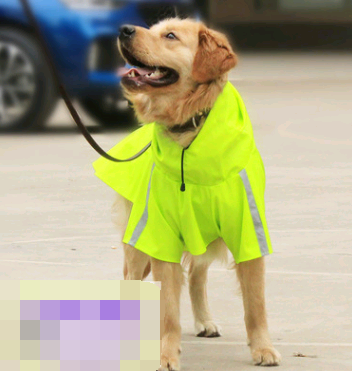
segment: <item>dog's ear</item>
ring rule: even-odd
[[[193,71],[192,73],[194,80],[200,83],[206,83],[214,80],[234,68],[238,61],[236,54],[234,53],[226,36],[216,31],[211,30],[202,25],[199,32],[199,43],[198,50],[195,57],[193,65]]]

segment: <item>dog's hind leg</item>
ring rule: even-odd
[[[149,256],[130,245],[124,244],[124,267],[123,271],[125,280],[142,280],[147,277],[150,272],[151,267],[150,262],[150,258]]]
[[[201,337],[217,337],[221,336],[221,327],[215,324],[210,313],[207,296],[207,286],[208,268],[214,260],[219,260],[226,264],[228,258],[227,254],[228,250],[222,239],[217,239],[210,244],[207,248],[207,251],[203,255],[193,256],[188,253],[185,254],[184,259],[185,265],[189,265],[189,290],[195,322],[195,326],[196,336]]]
[[[197,260],[197,257],[192,257],[189,268],[189,289],[194,317],[195,323],[196,336],[201,337],[217,337],[221,336],[221,328],[214,323],[210,313],[207,296],[207,290],[206,286],[207,282],[208,270],[210,263],[209,261],[201,261]]]
[[[273,346],[270,339],[267,322],[265,304],[265,285],[264,281],[265,271],[264,257],[240,263],[236,267],[237,275],[241,285],[245,315],[245,321],[248,338],[248,343],[251,349],[253,359],[256,365],[267,366],[275,366],[279,364],[281,360],[281,356]]]
[[[180,366],[179,357],[181,341],[180,308],[180,298],[183,281],[183,271],[180,264],[160,261],[161,260],[152,259],[152,270],[154,281],[161,281],[161,318],[165,318],[161,323],[161,365],[158,371],[176,371],[180,370]]]

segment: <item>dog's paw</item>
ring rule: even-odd
[[[198,322],[195,323],[196,336],[199,337],[206,337],[208,338],[219,337],[222,335],[222,331],[221,327],[217,325],[213,322],[209,321],[204,323]]]
[[[257,349],[252,351],[252,355],[255,365],[260,366],[278,366],[281,362],[281,356],[279,352],[276,349],[272,348],[266,348],[262,349]]]
[[[177,357],[169,357],[161,355],[161,364],[158,370],[159,371],[179,371],[180,369],[180,365],[179,358]]]

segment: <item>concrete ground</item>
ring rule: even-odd
[[[253,122],[256,138],[266,166],[267,182],[266,199],[267,217],[275,253],[267,259],[267,302],[271,334],[274,343],[283,356],[282,371],[352,370],[352,219],[351,214],[352,192],[352,116],[351,107],[352,85],[352,54],[280,54],[245,54],[241,64],[230,76],[242,94]],[[0,137],[0,214],[0,279],[122,279],[122,252],[118,237],[110,221],[110,209],[114,193],[94,176],[91,163],[98,157],[81,136],[77,134],[66,112],[60,106],[43,134],[4,136]],[[182,300],[183,350],[182,359],[184,371],[219,370],[254,370],[245,341],[242,305],[233,271],[215,264],[210,271],[209,298],[214,317],[223,329],[223,337],[218,339],[202,339],[194,337],[190,301],[185,287]],[[124,132],[94,134],[104,148],[108,149],[125,136]],[[294,353],[302,353],[306,357],[295,357]]]

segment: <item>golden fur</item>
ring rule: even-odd
[[[158,122],[169,128],[186,122],[198,112],[212,107],[227,81],[227,72],[237,64],[237,58],[225,36],[207,28],[204,24],[190,20],[169,19],[154,26],[149,30],[137,26],[131,49],[134,55],[145,64],[172,68],[179,73],[179,80],[174,84],[164,87],[145,86],[141,89],[124,87],[126,96],[132,103],[140,123]],[[161,362],[160,371],[180,370],[179,354],[181,350],[180,303],[181,286],[184,280],[183,270],[180,264],[159,261],[150,257],[131,246],[124,245],[125,258],[124,265],[124,278],[131,280],[144,280],[152,270],[154,281],[161,281],[162,316],[161,331]],[[236,268],[242,291],[248,340],[255,364],[267,366],[280,364],[280,354],[273,348],[268,332],[265,309],[264,286],[264,257],[252,261],[240,263]],[[206,337],[221,336],[221,328],[213,322],[208,305],[206,287],[208,266],[216,259],[226,262],[228,257],[227,248],[222,240],[218,239],[208,246],[206,254],[200,256],[184,255],[183,266],[188,267],[189,289],[195,322],[196,335]],[[126,227],[131,204],[119,196],[114,206],[116,219],[122,230]],[[168,134],[176,141],[186,147],[191,143],[201,129],[201,125],[198,130],[182,134]],[[169,40],[164,37],[168,32],[175,32],[180,40]]]

